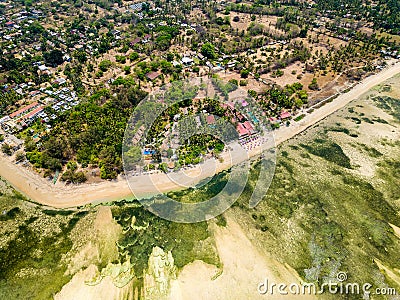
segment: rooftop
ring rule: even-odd
[[[207,123],[210,124],[215,124],[215,117],[212,115],[208,115],[206,118]]]
[[[158,72],[150,72],[146,74],[146,76],[149,80],[153,80],[157,78],[159,75],[160,77],[160,73]]]
[[[18,116],[31,109],[36,107],[37,105],[38,107],[38,102],[35,102],[31,104],[26,106],[11,114],[10,113],[10,118],[13,118]]]

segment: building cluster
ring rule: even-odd
[[[183,107],[173,118],[172,123],[167,125],[163,134],[164,138],[162,143],[158,148],[152,144],[141,145],[143,155],[148,166],[155,162],[153,155],[159,151],[161,155],[161,162],[166,164],[168,172],[172,172],[175,168],[176,162],[180,159],[177,154],[181,146],[181,137],[179,121],[186,118],[193,119],[193,123],[196,127],[195,132],[202,129],[208,128],[215,131],[218,126],[218,122],[219,118],[205,110],[200,114],[193,116],[188,111],[196,108]],[[244,147],[260,138],[260,133],[255,124],[259,122],[257,118],[253,114],[251,106],[245,99],[240,99],[233,102],[222,103],[222,106],[225,110],[225,117],[231,120],[232,125],[236,128],[238,142]],[[134,144],[138,145],[143,133],[144,129],[142,126],[136,133],[133,139]],[[203,159],[211,158],[212,154],[208,153],[202,156]],[[196,98],[192,100],[196,102],[203,100],[200,98]],[[188,164],[183,168],[192,167],[192,164]],[[170,155],[167,154],[170,150]]]
[[[16,133],[26,128],[38,119],[47,124],[47,130],[51,129],[50,121],[57,119],[59,115],[69,110],[74,106],[78,105],[79,101],[76,93],[67,87],[60,87],[59,89],[53,90],[42,88],[31,93],[30,94],[34,96],[29,99],[38,99],[40,100],[35,100],[29,104],[22,107],[8,115],[0,116],[0,126],[3,131],[10,134]]]

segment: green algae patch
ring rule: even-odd
[[[67,268],[62,259],[63,255],[71,250],[72,242],[68,236],[75,223],[73,217],[54,219],[48,218],[37,208],[28,207],[12,198],[7,197],[7,199],[3,198],[0,200],[3,207],[9,205],[7,212],[0,221],[1,222],[2,240],[0,250],[0,299],[52,299],[55,292],[59,291],[63,285],[69,281],[71,277],[64,274]]]
[[[300,144],[300,146],[312,154],[323,158],[328,161],[336,164],[343,167],[350,169],[352,168],[349,157],[344,153],[340,145],[336,143],[331,141],[327,141],[323,144],[319,139],[317,142],[309,144]]]
[[[192,224],[186,224],[176,223],[164,220],[156,216],[137,205],[131,205],[127,203],[123,206],[112,207],[114,219],[122,226],[124,234],[118,243],[121,255],[127,253],[131,258],[131,262],[139,279],[142,275],[143,271],[147,269],[150,255],[154,246],[160,247],[166,252],[171,251],[174,258],[175,264],[178,268],[182,268],[187,264],[197,259],[210,264],[219,265],[219,259],[211,244],[204,243],[211,235],[209,231],[207,222],[203,222]],[[199,243],[203,243],[205,247],[201,248],[196,247]],[[133,218],[135,226],[131,227]]]

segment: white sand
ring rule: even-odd
[[[18,190],[36,202],[57,208],[63,208],[74,207],[91,203],[99,203],[132,197],[132,193],[128,186],[127,182],[122,177],[115,181],[111,182],[106,181],[96,184],[85,184],[77,186],[67,186],[62,183],[53,184],[37,174],[11,162],[9,158],[0,155],[0,176],[4,178]],[[305,130],[309,127],[336,111],[363,94],[375,86],[400,73],[400,62],[390,66],[378,74],[368,77],[357,85],[349,92],[341,95],[333,101],[316,110],[312,113],[307,115],[299,122],[294,122],[288,127],[283,127],[275,132],[275,143],[277,145],[289,139]],[[153,174],[155,175],[136,177],[134,180],[134,186],[140,186],[141,192],[146,193],[150,186],[150,179],[155,182],[157,187],[160,192],[165,192],[185,188],[176,184],[172,181],[164,174]],[[214,165],[198,167],[192,170],[186,171],[189,175],[193,174],[194,179],[186,183],[189,184],[199,181],[212,175],[215,170],[220,171],[231,167],[231,162],[226,156],[224,162]],[[198,176],[198,168],[202,168],[200,175]],[[257,151],[253,151],[250,155],[257,154]]]
[[[285,297],[292,300],[293,295],[282,296],[274,290],[274,293],[260,294],[257,286],[267,278],[269,283],[300,284],[299,277],[295,270],[277,261],[271,257],[267,257],[259,252],[258,250],[247,237],[239,225],[232,220],[232,218],[228,217],[226,229],[214,225],[213,231],[216,241],[218,253],[223,264],[222,273],[217,278],[213,278],[220,271],[215,266],[209,265],[201,261],[196,261],[184,267],[177,279],[172,284],[170,299],[178,300],[227,299],[282,299]],[[295,295],[296,299],[317,299],[312,295]]]
[[[85,284],[85,281],[90,281],[99,272],[96,266],[92,264],[87,268],[75,274],[70,282],[65,285],[59,293],[55,295],[54,300],[68,300],[72,299],[79,300],[107,300],[111,299],[118,300],[124,300],[126,299],[133,300],[135,292],[132,283],[129,284],[123,288],[118,288],[114,285],[111,277],[105,277],[99,284],[92,286]]]

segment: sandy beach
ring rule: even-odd
[[[217,227],[214,223],[211,228],[216,241],[216,247],[222,263],[223,267],[220,271],[214,266],[210,265],[198,260],[186,265],[180,273],[177,279],[173,282],[169,299],[179,300],[194,299],[283,299],[282,295],[276,292],[271,294],[271,288],[266,295],[261,288],[261,294],[258,290],[261,283],[264,283],[266,278],[271,282],[275,283],[294,284],[301,286],[301,279],[295,270],[286,264],[280,263],[272,257],[264,255],[259,250],[248,237],[241,227],[234,220],[234,216],[227,214],[227,226],[224,228]],[[296,295],[296,299],[317,299],[317,296],[305,294],[306,295]],[[263,285],[260,286],[266,291]]]
[[[20,192],[37,203],[56,208],[71,208],[92,203],[101,203],[124,199],[133,198],[132,193],[125,178],[121,176],[116,181],[106,181],[94,184],[69,185],[59,182],[55,184],[24,167],[16,164],[2,154],[0,154],[0,176],[4,178]],[[332,101],[308,114],[300,122],[292,122],[290,126],[280,128],[274,132],[275,145],[278,145],[298,134],[343,107],[375,86],[400,73],[400,61],[380,72],[365,79],[353,87],[349,92],[340,95]],[[185,171],[186,176],[183,185],[178,184],[166,174],[157,174],[136,176],[129,182],[144,194],[152,191],[154,185],[160,193],[185,188],[232,166],[232,162],[242,161],[259,153],[258,149],[248,152],[248,157],[235,158],[235,151],[232,156],[225,152],[223,163],[212,161]]]

